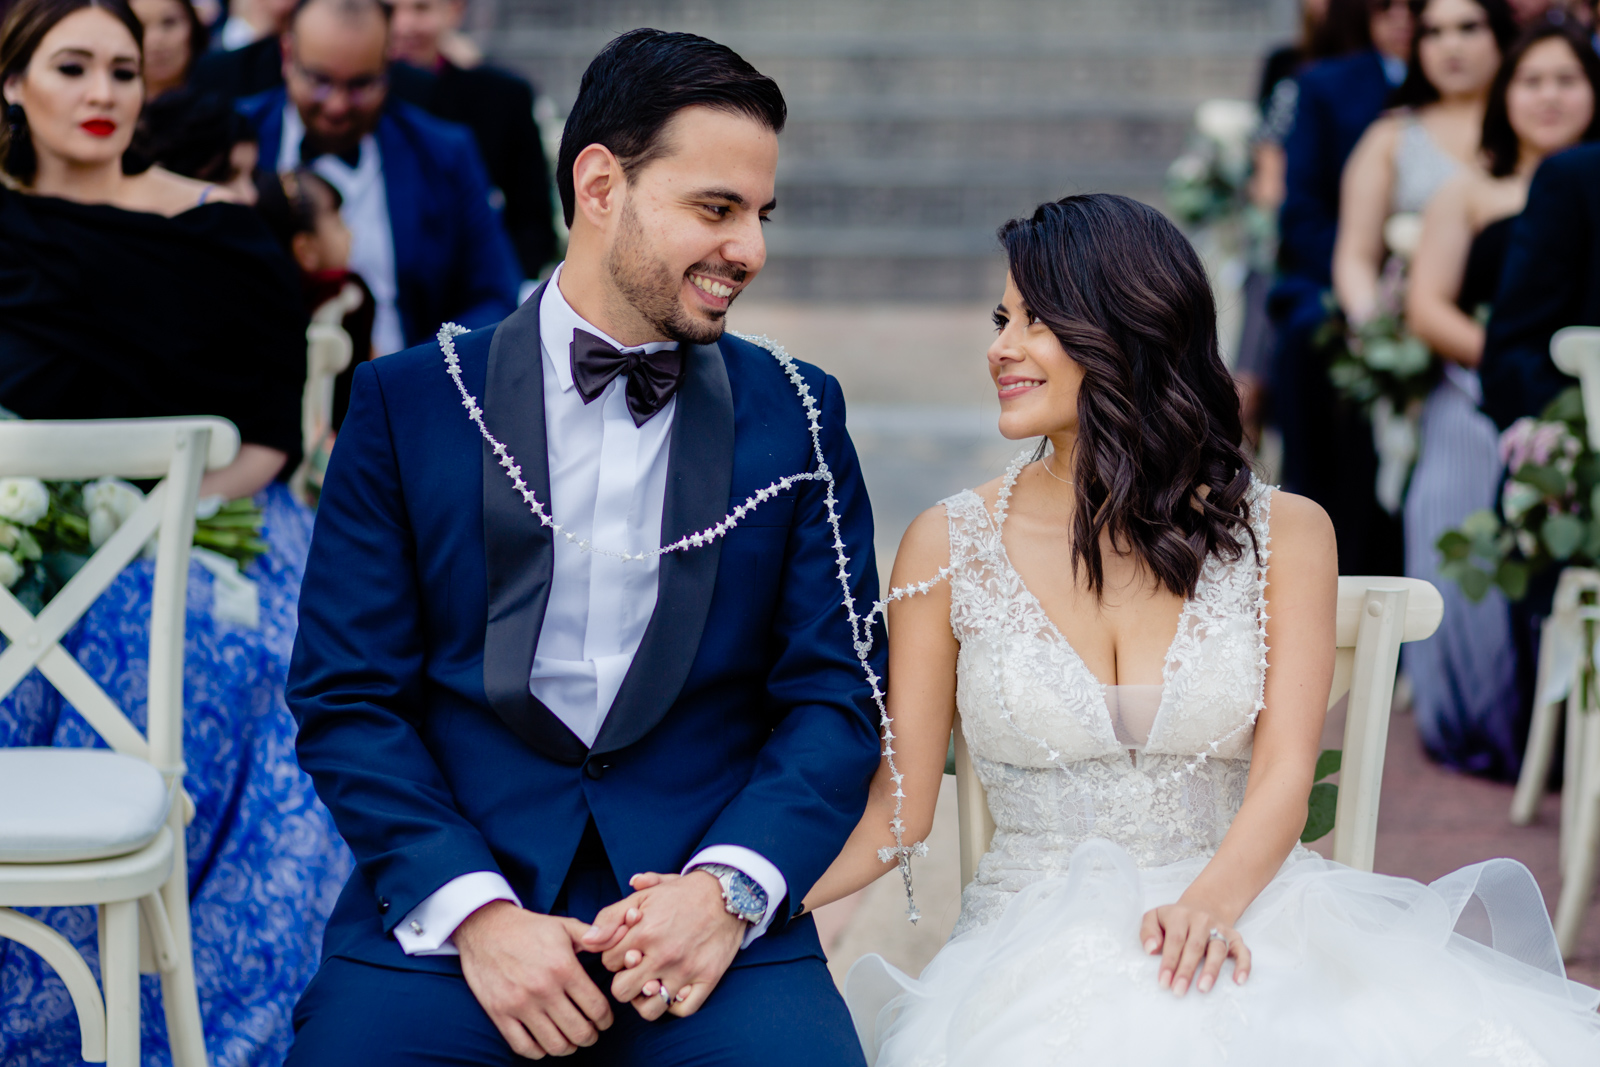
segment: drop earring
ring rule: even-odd
[[[15,130],[22,128],[25,124],[26,116],[20,103],[8,103],[5,109],[5,120],[8,126]]]

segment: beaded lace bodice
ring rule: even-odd
[[[1265,588],[1270,488],[1255,481],[1247,501],[1258,552],[1248,543],[1236,561],[1214,556],[1206,562],[1193,597],[1185,603],[1163,666],[1163,683],[1147,737],[1132,738],[1111,709],[1140,703],[1132,687],[1101,684],[1061,634],[1012,566],[1000,536],[1010,487],[1003,487],[998,517],[970,490],[947,499],[951,560],[952,627],[959,642],[957,701],[962,729],[998,829],[964,896],[956,933],[998,919],[1014,892],[1064,869],[1076,846],[1095,837],[1123,847],[1141,867],[1212,855],[1244,799],[1255,720],[1262,704],[1266,659]]]

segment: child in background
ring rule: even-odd
[[[334,374],[331,391],[319,397],[309,392],[303,414],[305,460],[290,479],[291,489],[306,503],[314,507],[338,428],[347,410],[355,364],[374,357],[371,339],[376,304],[364,280],[347,268],[352,237],[340,214],[342,197],[330,183],[305,167],[281,174],[256,172],[257,208],[278,240],[299,267],[306,305],[312,312],[307,337],[308,374],[325,383],[327,374]]]
[[[332,430],[338,430],[347,408],[355,363],[372,358],[371,335],[376,305],[364,280],[347,268],[352,236],[339,214],[343,199],[336,189],[322,177],[303,167],[280,174],[258,171],[256,179],[259,196],[257,207],[280,243],[300,267],[307,306],[314,322],[329,318],[331,301],[342,301],[347,308],[332,320],[340,322],[352,341],[353,362],[335,380]]]

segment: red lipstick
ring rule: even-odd
[[[92,119],[81,123],[81,128],[93,136],[102,138],[111,136],[117,129],[116,123],[108,119]]]

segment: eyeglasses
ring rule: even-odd
[[[336,79],[304,67],[297,58],[291,61],[293,72],[311,87],[311,99],[318,104],[326,103],[336,92],[342,92],[352,104],[359,106],[375,102],[385,92],[387,85],[386,73],[359,76],[351,79]]]

